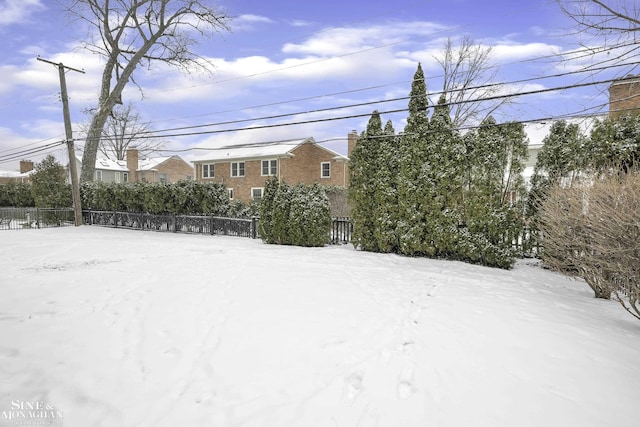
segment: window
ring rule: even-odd
[[[205,178],[214,178],[215,173],[214,170],[214,164],[203,164],[202,167],[202,177]]]
[[[102,175],[102,171],[100,170],[96,170],[95,173],[95,180],[97,181],[101,181],[103,180]]]
[[[128,182],[128,172],[123,172],[123,182],[126,183]]]
[[[167,175],[164,173],[160,173],[159,176],[159,182],[162,183],[166,183],[167,181]]]
[[[227,188],[228,193],[230,201],[231,200],[233,200],[234,196],[233,188]]]
[[[121,183],[122,181],[121,177],[121,173],[119,172],[115,172],[115,182],[117,183]]]
[[[330,162],[322,162],[321,165],[321,177],[324,178],[330,178],[331,174],[331,166]]]
[[[244,177],[245,175],[245,163],[243,162],[232,162],[231,165],[231,176],[234,177]]]
[[[262,198],[263,194],[263,188],[252,188],[251,192],[252,191],[251,195],[252,200],[259,200]]]
[[[277,173],[277,160],[263,160],[262,163],[262,176],[275,176]]]

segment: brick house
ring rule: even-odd
[[[221,147],[194,161],[196,181],[224,183],[232,199],[246,202],[261,198],[266,180],[273,177],[291,184],[303,183],[308,184],[316,183],[327,186],[347,187],[349,178],[348,157],[342,155],[318,144],[311,137],[303,139]]]
[[[20,171],[0,171],[0,184],[5,184],[10,182],[21,183],[29,183],[31,180],[31,175],[34,171],[34,165],[33,161],[27,160],[20,160]]]
[[[640,112],[640,74],[638,75],[629,75],[612,83],[609,89],[609,116],[611,119],[615,119],[625,114],[634,113],[636,114]]]
[[[94,180],[104,182],[114,182],[118,183],[142,181],[143,182],[175,182],[183,180],[192,180],[194,176],[193,167],[179,156],[162,157],[146,159],[139,159],[138,150],[132,149],[126,151],[126,160],[96,159]],[[77,159],[78,167],[78,171],[80,171],[81,163],[80,159]]]

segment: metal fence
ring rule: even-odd
[[[108,211],[92,211],[84,210],[83,215],[83,222],[87,225],[95,225],[118,228],[125,228],[143,230],[164,231],[185,233],[208,234],[214,234],[256,238],[257,234],[256,220],[248,219],[228,218],[209,216],[197,216],[166,214],[156,214]]]
[[[259,218],[244,219],[209,216],[195,216],[185,215],[137,213],[127,212],[84,210],[83,215],[83,223],[87,225],[95,225],[107,227],[200,234],[223,235],[252,238],[260,238],[259,227]],[[0,230],[9,230],[56,227],[74,225],[74,213],[72,208],[55,209],[35,208],[0,208]],[[518,252],[520,257],[538,257],[542,249],[539,233],[525,227],[518,235],[507,237]],[[332,223],[329,235],[331,244],[346,244],[351,242],[353,230],[353,224],[349,217],[337,217],[332,219]]]
[[[353,225],[349,217],[338,217],[332,219],[331,236],[331,244],[346,244],[351,242],[351,238],[353,230]]]
[[[83,215],[83,223],[87,225],[95,225],[108,227],[158,231],[218,235],[224,235],[253,238],[260,238],[259,227],[259,218],[244,219],[209,216],[197,216],[166,214],[156,214],[108,211],[100,211],[84,210]],[[329,237],[331,244],[345,244],[351,241],[353,228],[350,218],[345,217],[333,218]]]
[[[74,211],[70,208],[61,208],[57,209],[51,208],[28,208],[0,207],[0,230],[12,230],[72,226],[74,225]]]

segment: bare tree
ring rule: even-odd
[[[132,103],[128,103],[125,105],[118,105],[113,108],[104,126],[99,146],[99,150],[107,159],[121,160],[125,160],[126,151],[131,148],[136,148],[144,157],[163,148],[165,143],[161,140],[149,137],[149,134],[152,129],[150,123],[143,121],[139,114]],[[87,113],[93,115],[96,110],[88,110]],[[89,125],[87,124],[85,131],[87,131]]]
[[[630,65],[619,74],[628,73],[637,66],[637,53],[640,48],[638,37],[640,33],[640,4],[635,0],[556,0],[562,12],[575,23],[574,33],[580,37],[583,48],[580,54],[573,55],[563,61],[580,60],[599,54],[589,67],[602,69],[604,65],[613,66]]]
[[[175,66],[188,72],[198,69],[208,69],[208,63],[194,53],[193,48],[199,36],[209,36],[216,32],[229,29],[228,24],[229,17],[223,12],[210,5],[208,0],[71,0],[67,11],[75,19],[87,23],[94,36],[84,43],[84,48],[103,57],[105,61],[101,82],[98,106],[89,126],[82,162],[81,182],[92,181],[94,173],[96,156],[105,124],[115,105],[121,102],[122,92],[129,82],[136,84],[133,75],[135,70],[142,65],[149,67],[158,62]]]
[[[616,35],[623,34],[636,33],[640,31],[640,5],[634,0],[557,0],[563,12],[579,25],[582,29],[597,34],[611,34]]]
[[[492,48],[475,42],[470,37],[465,36],[458,46],[454,46],[453,41],[449,37],[444,45],[442,55],[435,58],[443,70],[443,91],[446,95],[450,108],[454,127],[459,128],[466,125],[477,125],[509,101],[507,97],[488,101],[481,99],[493,96],[500,90],[500,86],[495,84],[495,79],[498,69],[492,62]]]
[[[638,260],[640,255],[640,175],[635,169],[627,173],[620,173],[595,177],[592,182],[581,182],[571,187],[554,186],[549,191],[548,196],[541,205],[541,220],[544,246],[542,257],[547,266],[569,275],[582,278],[594,291],[597,298],[608,298],[612,296],[631,314],[640,320],[640,264]]]

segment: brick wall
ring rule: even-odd
[[[636,76],[630,75],[612,84],[609,89],[609,118],[614,119],[625,114],[632,113],[636,113],[640,112],[640,75]]]
[[[260,160],[240,160],[232,162],[216,162],[214,165],[214,177],[203,178],[202,169],[202,164],[196,164],[196,179],[205,182],[210,182],[223,183],[226,188],[233,190],[233,199],[247,202],[251,201],[252,188],[263,188],[269,176],[262,176],[262,159]],[[231,177],[231,163],[244,163],[245,172],[244,176]]]
[[[161,182],[161,177],[163,173],[166,180],[165,182],[171,183],[194,178],[194,168],[178,156],[173,156],[156,166],[156,169],[150,170],[136,171],[132,169],[133,162],[128,160],[129,174],[129,182],[141,181],[153,183]]]
[[[294,149],[291,157],[269,158],[254,160],[244,160],[245,172],[244,177],[231,177],[231,162],[214,162],[214,177],[203,178],[203,166],[200,162],[195,165],[195,176],[198,181],[222,183],[229,189],[233,190],[234,200],[240,200],[246,202],[251,201],[253,188],[263,188],[269,176],[262,175],[262,160],[278,160],[278,178],[290,184],[302,183],[307,184],[318,183],[322,185],[345,187],[348,183],[348,163],[343,160],[335,160],[336,154],[314,144],[305,143]],[[324,162],[330,163],[330,177],[324,179],[321,175],[321,167]]]
[[[194,175],[193,167],[178,156],[171,156],[169,159],[157,166],[157,174],[155,182],[159,182],[160,179],[159,174],[166,174],[166,178],[167,182],[177,182],[182,180],[193,179]]]
[[[281,179],[291,184],[300,183],[308,184],[317,183],[324,185],[330,185],[344,187],[348,184],[347,178],[348,174],[348,164],[343,160],[335,160],[336,154],[324,149],[316,144],[302,144],[292,151],[293,157],[281,160],[280,175]],[[322,163],[330,163],[330,178],[324,178],[321,175],[322,167]]]

